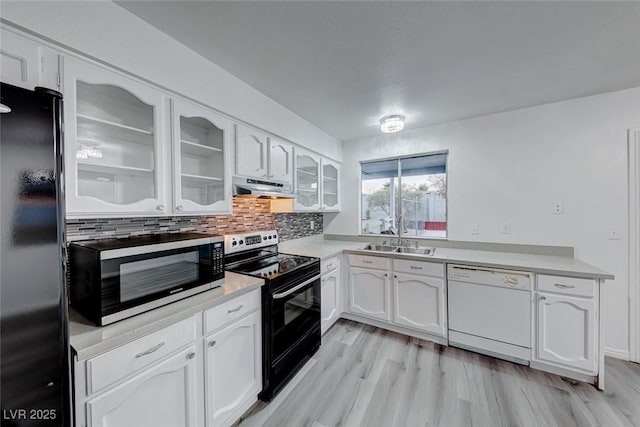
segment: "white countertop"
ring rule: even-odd
[[[101,327],[94,325],[81,315],[70,308],[70,345],[78,360],[84,360],[92,357],[167,327],[200,312],[258,288],[264,284],[264,280],[227,271],[225,275],[225,281],[221,286],[172,303],[115,323]]]
[[[406,259],[422,260],[436,262],[463,264],[479,266],[530,271],[535,273],[595,279],[614,279],[613,275],[598,268],[574,258],[565,256],[552,256],[510,252],[460,249],[436,247],[435,256],[430,256],[361,250],[367,244],[363,242],[332,240],[325,240],[318,236],[280,243],[280,252],[316,257],[325,259],[343,252]]]
[[[362,248],[366,244],[362,242],[354,242],[334,240],[325,240],[321,235],[283,242],[279,244],[279,252],[297,255],[314,257],[326,259],[339,254],[346,250],[357,249]]]

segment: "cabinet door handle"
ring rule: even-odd
[[[176,210],[179,211],[183,210],[183,206],[182,205],[178,205],[177,207],[176,205]]]
[[[213,340],[209,342],[208,345],[209,347],[213,347],[218,343],[214,340]]]
[[[386,277],[388,277],[388,274],[386,273],[383,275]]]
[[[158,205],[156,209],[159,211],[161,211],[165,210],[165,205]]]
[[[410,268],[413,269],[417,270],[421,270],[424,268],[422,267],[411,265],[410,265]]]
[[[164,341],[162,342],[161,342],[155,346],[147,350],[136,354],[135,357],[135,358],[139,358],[152,353],[156,351],[166,344],[165,343]]]
[[[186,358],[189,360],[193,359],[195,357],[195,353],[193,352],[191,352],[187,354]]]
[[[394,278],[398,279],[397,278],[397,275],[394,274]]]
[[[331,263],[327,265],[327,269],[330,270],[333,268],[333,264]]]
[[[547,299],[546,296],[540,296],[540,300],[546,300]]]
[[[362,262],[366,264],[372,264],[372,261],[368,260],[363,260]]]
[[[228,314],[230,314],[238,311],[242,309],[244,305],[243,306],[242,304],[237,307],[233,309],[228,310]]]
[[[577,287],[574,285],[569,285],[557,283],[556,283],[553,285],[559,288],[567,289],[571,289]]]

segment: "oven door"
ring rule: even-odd
[[[216,267],[223,274],[214,254],[214,245],[207,243],[196,245],[179,247],[165,250],[144,252],[144,247],[138,253],[122,256],[115,251],[106,251],[101,254],[101,273],[102,314],[103,318],[139,305],[169,296],[197,289],[206,290],[211,282],[217,279]]]
[[[321,286],[320,274],[291,284],[291,286],[283,287],[271,294],[272,305],[271,316],[272,348],[273,363],[275,364],[312,331],[320,326],[321,314],[320,298]]]

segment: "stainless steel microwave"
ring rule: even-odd
[[[197,233],[176,233],[113,239],[90,240],[74,242],[69,245],[70,294],[72,308],[99,326],[108,324],[210,289],[220,285],[224,278],[224,237]]]

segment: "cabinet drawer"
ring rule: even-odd
[[[349,255],[349,261],[351,266],[365,268],[369,268],[385,270],[389,269],[390,263],[390,259],[382,257],[378,257],[361,255]]]
[[[87,361],[87,393],[91,394],[153,363],[194,341],[196,336],[196,325],[195,318],[191,317],[169,327],[117,348]]]
[[[545,291],[569,295],[588,297],[595,297],[596,280],[577,278],[543,275],[537,275],[537,290],[541,291]]]
[[[336,256],[323,261],[322,260],[321,270],[321,274],[324,274],[336,270],[340,263],[339,258]]]
[[[444,265],[440,263],[419,261],[399,259],[394,259],[394,271],[413,274],[433,276],[442,278],[444,275]]]
[[[208,310],[204,312],[204,319],[205,333],[208,333],[221,327],[232,321],[260,308],[260,290],[258,289],[241,296],[240,296]]]

